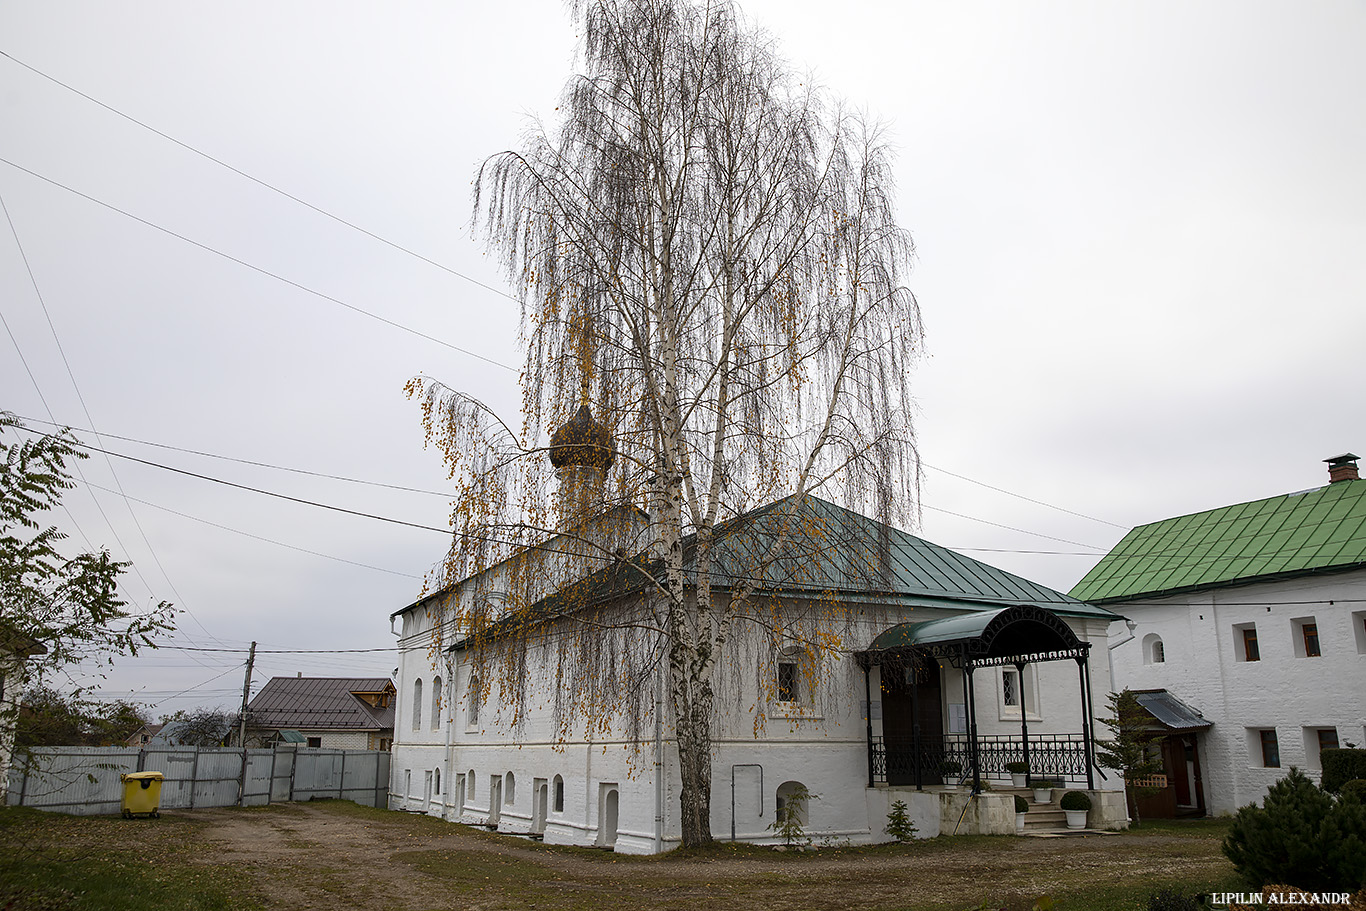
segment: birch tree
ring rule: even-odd
[[[524,421],[516,432],[476,400],[422,376],[409,385],[422,402],[429,441],[441,447],[457,484],[454,545],[437,585],[451,584],[510,558],[512,580],[553,534],[560,550],[589,555],[640,589],[633,608],[600,604],[587,589],[574,610],[559,599],[557,636],[529,632],[545,625],[545,603],[527,570],[524,585],[503,581],[495,609],[478,596],[450,605],[441,622],[472,638],[496,621],[499,660],[525,668],[527,649],[559,648],[548,666],[596,691],[566,708],[590,719],[648,714],[654,669],[667,680],[668,723],[677,742],[683,843],[708,842],[717,663],[763,591],[761,571],[714,578],[712,555],[738,515],[786,495],[814,493],[889,522],[907,519],[918,480],[907,378],[922,335],[916,300],[904,284],[913,246],[894,218],[889,152],[881,130],[790,69],[766,37],[723,0],[700,5],[680,0],[575,0],[568,6],[580,33],[578,64],[550,127],[535,125],[519,149],[490,156],[475,179],[474,218],[523,303]],[[626,549],[574,519],[630,505],[649,514],[643,547]],[[547,454],[567,447],[597,455],[576,496],[553,499]],[[779,522],[754,558],[756,566],[790,555],[800,534]],[[551,434],[577,413],[555,446]]]

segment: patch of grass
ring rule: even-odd
[[[1185,819],[1161,819],[1145,820],[1131,826],[1128,832],[1137,835],[1181,835],[1194,838],[1215,838],[1222,839],[1227,833],[1233,822],[1233,816]]]
[[[150,908],[172,911],[258,911],[265,906],[254,897],[250,878],[230,868],[207,866],[197,860],[204,852],[198,838],[200,827],[188,819],[126,820],[116,817],[68,817],[25,808],[0,808],[0,907],[17,911],[145,911]]]

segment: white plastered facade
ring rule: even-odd
[[[581,730],[559,735],[549,707],[553,695],[533,686],[526,704],[532,707],[515,731],[508,723],[509,706],[499,704],[497,685],[470,722],[470,667],[450,652],[432,648],[432,618],[420,604],[399,614],[400,665],[390,806],[511,833],[538,834],[549,844],[601,845],[625,853],[656,853],[679,845],[679,776],[667,709],[657,739],[652,719],[635,740],[622,733],[588,738]],[[773,688],[760,685],[777,667],[718,668],[717,680],[731,683],[718,697],[713,743],[711,826],[714,838],[780,842],[771,829],[780,788],[800,781],[815,798],[807,806],[807,834],[818,843],[876,843],[890,840],[884,829],[892,800],[905,799],[920,837],[931,837],[954,825],[937,790],[869,788],[869,735],[881,736],[880,672],[875,666],[868,676],[847,652],[817,674],[819,693],[805,692],[805,677],[793,702],[773,701]],[[1027,666],[1023,696],[1031,736],[1080,732],[1084,713],[1077,662],[1066,660]],[[999,667],[974,672],[978,734],[1020,734],[1019,709],[1006,704]],[[1094,642],[1089,682],[1102,710],[1111,683],[1103,649],[1108,625],[1103,619],[1067,619],[1080,640]],[[853,650],[864,648],[882,631],[898,622],[952,617],[954,611],[928,608],[900,613],[885,609],[854,632]],[[947,731],[962,697],[962,673],[947,665],[942,672],[942,713]],[[1005,810],[1007,795],[983,795],[977,812],[997,827],[1013,832],[1013,810]],[[1095,786],[1114,793],[1119,786],[1113,775]],[[441,678],[441,702],[433,703],[433,679]],[[1124,821],[1121,797],[1108,805]]]
[[[1200,713],[1213,725],[1198,737],[1205,798],[1211,814],[1228,814],[1265,796],[1267,789],[1294,765],[1318,780],[1320,731],[1332,730],[1341,746],[1366,744],[1366,569],[1221,588],[1197,593],[1122,602],[1111,607],[1135,623],[1132,638],[1120,624],[1114,634],[1113,671],[1117,686],[1136,690],[1164,688]],[[1273,732],[1280,766],[1268,766],[1263,748],[1264,731]],[[1311,655],[1306,647],[1304,626],[1314,623],[1320,655]],[[1255,632],[1258,660],[1248,660],[1244,630]]]

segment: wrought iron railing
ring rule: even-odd
[[[943,770],[945,762],[957,762],[960,771],[950,776],[957,780],[972,781],[973,769],[969,737],[964,734],[915,738],[871,738],[869,745],[870,780],[875,784],[906,784],[918,786],[941,783],[945,780]],[[1087,781],[1086,738],[1079,734],[1032,734],[1028,739],[1028,763],[1032,777],[1077,782]],[[1024,741],[1016,735],[978,735],[977,740],[977,761],[982,779],[1010,780],[1007,763],[1025,761]]]

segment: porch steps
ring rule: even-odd
[[[1101,830],[1085,829],[1069,829],[1066,824],[1066,815],[1056,802],[1045,804],[1034,803],[1032,789],[1000,787],[993,785],[992,792],[1019,795],[1029,803],[1029,810],[1025,818],[1025,835],[1044,837],[1059,837],[1071,834],[1098,834]],[[1060,798],[1059,790],[1054,788],[1054,794]]]

